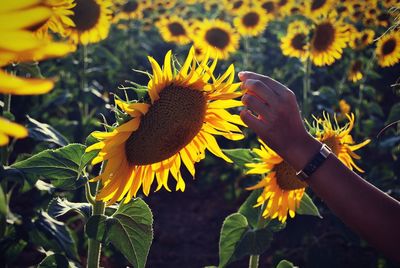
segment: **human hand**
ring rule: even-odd
[[[308,133],[304,126],[299,110],[295,94],[287,87],[269,77],[255,73],[254,72],[239,72],[239,78],[242,82],[241,86],[245,93],[241,100],[248,109],[243,110],[240,115],[243,121],[272,149],[297,169],[301,169],[305,165],[309,154],[312,155],[318,148],[319,144]]]

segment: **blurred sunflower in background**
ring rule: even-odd
[[[351,170],[355,169],[360,172],[364,171],[355,164],[353,159],[361,159],[354,151],[358,150],[368,144],[371,141],[368,139],[358,144],[355,143],[350,133],[354,126],[354,122],[355,118],[353,113],[346,115],[348,122],[345,126],[341,127],[337,124],[336,115],[334,115],[334,125],[331,121],[329,114],[324,113],[322,118],[318,118],[314,117],[315,121],[313,126],[316,138],[327,145],[343,164],[347,166]]]
[[[356,31],[351,34],[350,45],[350,47],[356,50],[360,50],[363,49],[373,42],[375,34],[376,33],[372,30],[370,29],[366,29],[360,32]]]
[[[263,10],[256,7],[248,7],[242,9],[238,15],[234,19],[234,25],[238,32],[240,34],[244,36],[256,36],[262,33],[265,29],[271,17],[267,13],[263,12]]]
[[[189,25],[186,21],[181,18],[177,16],[172,16],[168,18],[161,18],[156,24],[157,28],[158,28],[161,35],[166,42],[174,42],[178,44],[183,45],[187,44],[191,42],[190,33],[189,34],[190,29]]]
[[[74,44],[79,44],[86,45],[90,43],[95,43],[105,39],[108,35],[111,22],[111,16],[112,12],[111,7],[112,3],[108,0],[75,0],[75,5],[72,10],[74,14],[71,18],[75,25],[75,27],[71,27],[66,30],[66,34],[69,38]]]
[[[199,27],[197,34],[192,38],[194,38],[195,46],[200,48],[204,50],[210,50],[210,57],[213,58],[227,59],[231,53],[236,52],[239,46],[239,42],[240,38],[239,34],[235,31],[229,23],[221,20],[205,20]]]
[[[142,10],[144,6],[143,2],[139,0],[127,0],[123,2],[117,7],[117,10],[115,15],[113,19],[114,22],[118,22],[121,20],[140,19],[142,14]]]
[[[52,42],[49,38],[41,39],[31,31],[35,26],[40,25],[49,20],[53,14],[53,10],[49,7],[45,1],[29,0],[24,1],[11,1],[0,4],[0,33],[2,37],[0,44],[0,76],[0,93],[14,95],[34,95],[47,93],[54,87],[54,81],[50,79],[34,78],[27,78],[19,77],[2,69],[4,67],[14,62],[33,61],[42,60],[53,57],[61,57],[75,50],[75,47],[69,44]],[[0,117],[0,147],[9,143],[9,137],[19,138],[23,138],[28,135],[28,131],[22,126]],[[4,109],[7,109],[7,103],[4,103]]]
[[[266,145],[263,141],[259,140],[261,144],[260,149],[253,149],[252,151],[260,158],[261,162],[251,163],[245,164],[250,170],[245,174],[268,174],[255,185],[246,189],[249,190],[254,190],[263,188],[263,191],[257,199],[256,207],[264,205],[264,210],[261,215],[265,218],[278,218],[279,221],[284,222],[286,221],[288,215],[293,218],[299,206],[307,185],[305,182],[299,180],[296,175],[296,170],[287,163],[282,158]]]
[[[231,140],[238,140],[244,137],[237,125],[243,125],[239,116],[230,114],[226,109],[241,106],[241,101],[233,100],[241,95],[238,83],[233,83],[235,73],[233,65],[230,65],[226,72],[218,78],[214,77],[213,73],[216,67],[216,59],[210,66],[208,53],[200,63],[194,57],[193,46],[180,70],[176,70],[171,63],[172,55],[171,50],[166,54],[163,69],[152,57],[148,57],[153,70],[148,86],[148,93],[152,103],[124,102],[116,99],[116,105],[130,116],[130,120],[117,127],[111,132],[96,132],[92,135],[101,141],[87,148],[87,151],[100,150],[97,157],[91,163],[96,164],[103,161],[108,161],[104,170],[95,180],[101,180],[103,187],[96,197],[110,204],[120,200],[127,194],[126,202],[136,195],[141,185],[145,195],[149,194],[152,183],[156,178],[158,185],[157,190],[163,187],[169,190],[168,177],[170,172],[176,181],[176,190],[184,191],[185,184],[180,171],[182,161],[193,177],[195,173],[194,164],[204,158],[206,149],[227,161],[232,162],[221,150],[214,136],[219,135]]]
[[[393,30],[393,31],[389,33],[384,35],[378,40],[375,51],[378,60],[378,64],[382,67],[387,67],[392,66],[399,62],[400,60],[400,31],[398,30]]]
[[[258,1],[256,2],[258,7],[263,9],[267,15],[274,17],[276,16],[277,10],[277,2],[274,0],[265,0],[263,1]]]
[[[224,6],[227,12],[233,15],[235,15],[239,13],[242,8],[247,6],[250,4],[249,1],[250,0],[223,0],[224,2],[223,6]]]
[[[304,1],[305,7],[306,16],[310,18],[317,18],[321,16],[326,16],[332,9],[335,2],[334,0],[310,0],[308,1]]]
[[[350,65],[348,72],[348,80],[354,83],[362,79],[363,78],[362,67],[362,62],[359,60],[355,60],[351,62]]]
[[[336,17],[326,17],[326,18],[319,20],[314,27],[310,43],[310,56],[314,65],[319,66],[330,65],[342,57],[343,49],[346,47],[349,40],[350,34],[348,25],[347,25],[341,21],[336,19]]]
[[[281,43],[280,45],[283,55],[291,57],[295,57],[300,59],[304,61],[309,57],[309,31],[308,26],[305,22],[301,21],[295,21],[290,23],[288,27],[287,34],[281,39]]]

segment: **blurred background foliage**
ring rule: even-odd
[[[182,45],[165,41],[159,32],[157,21],[176,15],[188,21],[207,18],[217,18],[231,22],[235,14],[226,10],[236,1],[158,1],[143,6],[136,18],[116,21],[111,27],[109,36],[101,42],[85,46],[79,45],[77,51],[63,58],[38,63],[23,63],[7,67],[21,75],[54,77],[58,80],[55,87],[49,94],[36,96],[11,96],[11,111],[17,122],[25,123],[30,131],[28,138],[13,142],[10,164],[48,148],[57,148],[72,142],[83,143],[92,131],[102,129],[102,122],[114,123],[113,104],[114,95],[136,99],[144,97],[143,93],[129,89],[130,81],[144,85],[149,81],[147,76],[134,70],[149,71],[148,54],[160,62],[168,50],[172,49],[177,58],[182,60],[192,44]],[[260,35],[242,37],[238,48],[219,64],[218,74],[233,62],[237,71],[250,70],[268,75],[285,84],[295,92],[302,107],[306,101],[310,111],[304,118],[312,121],[311,114],[320,116],[324,110],[332,113],[355,112],[356,124],[352,134],[356,143],[370,138],[372,143],[358,151],[362,159],[357,162],[365,171],[364,178],[396,199],[400,200],[400,125],[394,122],[400,120],[400,63],[390,67],[380,67],[375,60],[375,41],[361,50],[345,47],[342,57],[331,65],[322,67],[312,66],[310,76],[311,89],[306,100],[302,99],[305,65],[300,59],[283,56],[279,42],[285,36],[288,23],[298,19],[301,15],[281,15],[278,9]],[[257,181],[258,176],[245,176],[240,168],[213,157],[208,157],[196,166],[197,174],[194,181],[187,180],[188,189],[183,193],[168,193],[163,191],[145,198],[153,210],[154,218],[155,238],[149,254],[148,267],[200,267],[218,263],[218,243],[220,228],[224,218],[236,210],[250,193],[244,189]],[[39,180],[33,184],[21,180],[9,170],[8,175],[12,188],[9,208],[0,207],[7,212],[7,217],[2,217],[0,250],[1,264],[10,267],[24,267],[38,264],[48,251],[61,252],[78,263],[84,263],[86,256],[82,216],[71,211],[62,215],[56,220],[50,216],[48,208],[55,196],[75,202],[85,202],[83,187],[68,191],[55,187],[48,181]],[[273,242],[260,261],[261,267],[272,267],[282,259],[287,259],[301,267],[392,267],[396,266],[343,225],[318,198],[310,194],[321,212],[323,219],[300,215],[288,220],[286,228],[275,235]],[[101,262],[104,267],[121,267],[128,263],[112,246],[104,250]],[[217,140],[223,149],[257,147],[255,134],[246,129],[246,139],[235,143],[222,139]],[[348,81],[349,69],[355,59],[363,63],[362,78],[357,82]],[[390,26],[363,26],[374,30],[376,39]],[[387,4],[377,1],[377,11],[387,14]],[[244,267],[246,260],[233,263],[230,267]],[[342,6],[351,5],[343,0]],[[394,14],[389,22],[394,23]],[[0,198],[6,198],[3,191]],[[279,1],[270,1],[277,5]]]

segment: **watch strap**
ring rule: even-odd
[[[319,151],[303,169],[295,173],[300,180],[304,181],[314,173],[321,165],[326,159],[332,151],[331,150],[326,144],[323,144]]]

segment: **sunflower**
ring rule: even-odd
[[[141,17],[142,13],[143,6],[142,1],[136,0],[127,0],[126,2],[121,5],[118,9],[114,18],[113,19],[114,22],[119,22],[120,20],[124,20],[137,19]]]
[[[326,144],[344,165],[346,165],[349,169],[353,170],[353,168],[360,172],[364,171],[355,164],[353,159],[360,159],[360,156],[353,152],[368,144],[371,141],[368,139],[361,143],[357,144],[356,145],[350,133],[354,126],[354,114],[345,114],[349,122],[345,126],[341,127],[337,124],[336,114],[334,117],[335,125],[333,125],[330,118],[328,114],[324,113],[322,118],[315,118],[314,116],[315,122],[314,124],[315,128],[315,135],[318,140]]]
[[[73,0],[43,0],[44,5],[48,6],[53,11],[49,19],[35,26],[30,28],[30,30],[34,31],[38,36],[44,38],[48,37],[49,31],[60,34],[61,36],[65,36],[66,28],[70,27],[74,27],[75,25],[71,18],[73,14],[72,10],[75,5]]]
[[[66,34],[74,44],[81,44],[86,45],[90,43],[95,43],[100,41],[104,39],[108,36],[110,25],[112,11],[111,8],[112,3],[108,0],[75,0],[76,4],[72,10],[74,14],[71,18],[75,25],[75,27],[71,27],[67,29]]]
[[[285,222],[288,214],[293,218],[303,196],[307,185],[306,183],[299,180],[296,175],[296,170],[292,167],[277,154],[264,143],[260,140],[261,145],[259,149],[253,149],[253,151],[261,160],[261,162],[255,163],[249,163],[245,165],[250,168],[247,174],[266,174],[262,180],[254,186],[247,188],[249,190],[254,190],[263,188],[263,193],[258,197],[256,206],[260,206],[264,205],[263,217],[272,219],[277,218],[280,222]]]
[[[353,82],[354,83],[362,79],[363,78],[362,67],[362,62],[359,60],[354,60],[350,65],[350,67],[348,71],[348,80]]]
[[[223,5],[227,11],[228,12],[233,15],[234,15],[238,14],[243,7],[245,7],[249,5],[249,0],[224,0],[224,5]]]
[[[316,24],[311,38],[310,47],[311,58],[314,64],[317,66],[331,65],[333,63],[337,60],[341,58],[343,50],[346,47],[349,40],[349,28],[346,24],[341,21],[331,17],[320,20],[317,24]]]
[[[283,55],[291,57],[296,57],[302,60],[308,59],[309,55],[309,47],[308,38],[309,32],[308,27],[306,23],[302,21],[295,21],[289,24],[287,34],[281,40],[281,45],[280,45]]]
[[[305,1],[305,6],[306,16],[310,17],[311,18],[317,18],[321,16],[325,16],[330,12],[336,2],[333,0],[312,0],[310,1]]]
[[[342,99],[339,101],[339,105],[340,115],[342,117],[346,117],[346,114],[349,114],[351,110],[351,106],[345,101],[347,100]]]
[[[239,116],[230,114],[226,109],[241,106],[241,102],[232,99],[241,96],[238,83],[233,83],[234,77],[234,68],[232,64],[222,76],[215,78],[213,74],[217,61],[209,65],[207,56],[199,63],[194,57],[193,46],[180,70],[171,67],[171,50],[166,54],[163,69],[152,57],[148,57],[154,71],[148,84],[148,92],[152,103],[127,103],[116,99],[116,105],[132,117],[129,121],[121,125],[111,132],[96,132],[92,135],[99,139],[99,142],[87,148],[87,151],[100,150],[98,156],[92,161],[93,165],[102,161],[107,161],[104,172],[93,180],[102,180],[103,189],[98,193],[97,198],[111,204],[122,199],[127,194],[126,202],[136,195],[141,185],[145,195],[149,194],[152,183],[156,178],[158,185],[157,190],[164,187],[169,191],[168,180],[169,172],[177,181],[176,190],[184,191],[185,183],[180,172],[181,162],[194,177],[195,172],[194,164],[204,158],[206,149],[227,161],[232,162],[221,150],[213,135],[221,135],[232,140],[242,139],[243,135],[237,125],[243,125]]]
[[[234,20],[234,24],[240,34],[244,36],[256,36],[262,33],[266,27],[270,18],[265,12],[256,7],[249,7],[241,10],[241,11],[238,15]]]
[[[177,16],[173,16],[169,18],[162,18],[157,22],[156,26],[158,27],[159,31],[163,38],[166,42],[174,42],[178,44],[183,45],[187,44],[191,42],[191,40],[189,32],[188,32],[190,27],[189,26],[187,22],[181,18]]]
[[[363,49],[373,42],[375,34],[376,33],[372,30],[370,29],[366,29],[360,32],[355,31],[357,32],[352,33],[350,43],[350,47],[356,50],[360,50]]]
[[[387,67],[392,66],[396,64],[400,61],[400,31],[396,30],[392,31],[392,32],[385,35],[381,38],[378,40],[377,45],[375,51],[378,61],[378,64],[382,67]]]
[[[28,136],[28,132],[26,128],[18,124],[12,122],[8,120],[1,117],[0,118],[0,146],[8,145],[9,141],[9,137],[12,137],[17,139],[24,138]]]
[[[290,14],[291,9],[295,3],[295,1],[291,0],[278,0],[276,1],[277,13],[278,13],[280,17],[285,17],[286,15],[290,15]]]
[[[265,1],[262,1],[258,2],[258,6],[262,8],[268,15],[275,16],[277,12],[278,7],[277,6],[277,2],[274,0],[269,0]]]
[[[195,46],[200,48],[204,50],[209,50],[211,58],[218,58],[227,59],[231,53],[237,51],[239,45],[239,41],[240,37],[233,29],[231,25],[227,22],[220,20],[205,20],[200,26],[196,36],[194,36]]]

